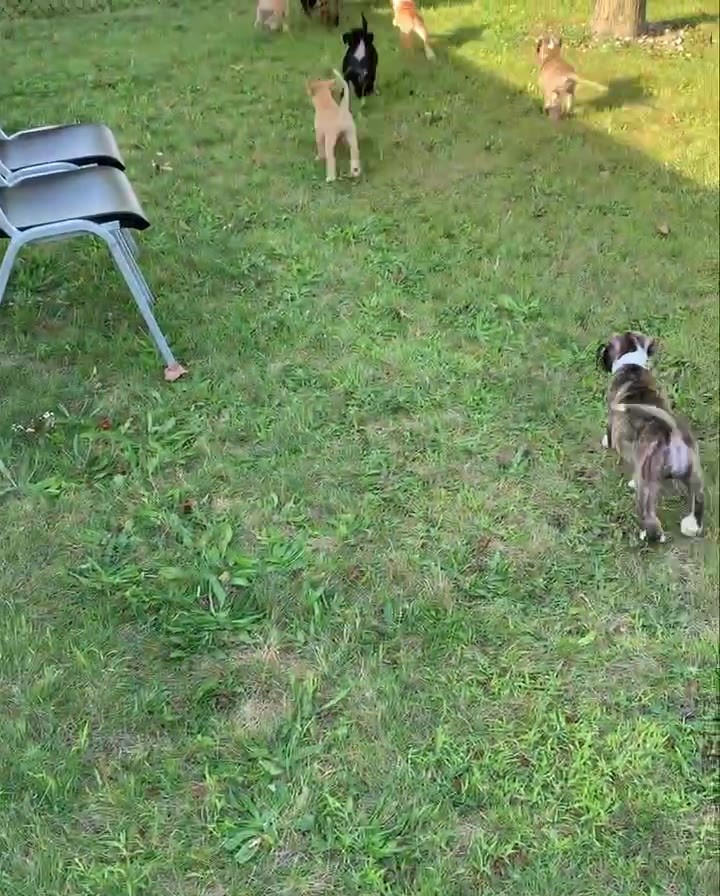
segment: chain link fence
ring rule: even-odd
[[[85,12],[92,12],[111,11],[161,3],[168,5],[178,5],[170,0],[0,0],[0,20],[15,20],[33,18],[47,18]]]

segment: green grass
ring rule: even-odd
[[[424,7],[439,60],[401,52],[384,4],[369,12],[379,48],[381,94],[355,109],[365,174],[328,186],[313,156],[312,114],[303,79],[328,75],[343,57],[339,34],[303,22],[294,2],[290,35],[254,34],[250,4],[223,1],[157,6],[1,26],[3,127],[101,117],[114,128],[153,228],[142,236],[142,264],[157,295],[157,313],[190,376],[164,385],[157,356],[103,248],[82,241],[26,250],[0,315],[0,892],[20,896],[441,896],[639,896],[700,896],[717,892],[717,822],[718,27],[712,20],[687,35],[685,54],[589,43],[584,2],[450,4]],[[672,541],[652,550],[639,548],[632,500],[616,462],[599,451],[606,381],[593,364],[597,343],[631,325],[659,339],[658,376],[699,433],[708,484],[709,517],[705,539],[692,544],[678,533],[683,502],[670,494],[661,508]],[[592,80],[614,82],[611,107],[582,87],[577,118],[556,129],[540,116],[531,55],[541,26],[562,26],[569,56]],[[655,19],[698,13],[698,3],[650,2]],[[359,19],[360,5],[345,4],[345,21]]]

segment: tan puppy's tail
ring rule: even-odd
[[[678,431],[678,426],[676,421],[673,416],[663,409],[656,406],[632,403],[621,403],[613,403],[610,408],[614,411],[622,413],[629,413],[636,411],[658,419],[665,423],[671,430],[674,433]]]
[[[598,90],[606,92],[608,91],[607,85],[604,85],[585,78],[575,73],[568,77],[577,84],[593,87]]]
[[[336,78],[343,85],[343,96],[340,103],[341,110],[350,113],[350,95],[349,86],[341,74],[337,70],[333,69],[334,74]]]

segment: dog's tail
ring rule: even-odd
[[[677,422],[673,416],[662,408],[656,406],[636,403],[627,403],[621,402],[610,405],[612,410],[621,413],[627,413],[638,412],[655,418],[665,423],[670,429],[672,433],[678,432],[678,426]]]
[[[593,87],[598,90],[606,92],[609,90],[607,86],[580,76],[576,73],[574,73],[568,76],[568,81],[577,84]]]
[[[364,35],[367,36],[368,30],[368,24],[366,19],[363,12],[362,14],[361,12],[361,19],[363,31]]]
[[[337,80],[341,82],[343,87],[343,95],[339,104],[341,109],[346,112],[350,113],[350,93],[348,84],[344,77],[337,70],[333,69],[334,74]]]

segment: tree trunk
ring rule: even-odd
[[[596,0],[591,25],[593,33],[597,36],[624,38],[635,38],[645,31],[646,25],[646,0]]]

